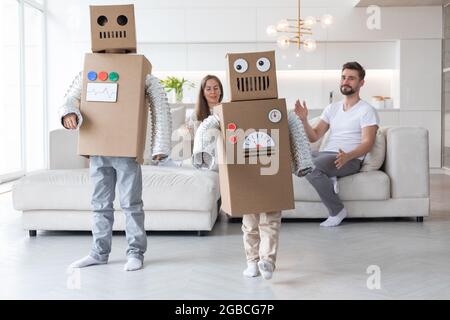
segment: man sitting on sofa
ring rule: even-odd
[[[310,142],[317,142],[330,129],[329,137],[322,152],[313,152],[314,170],[310,173],[305,177],[317,191],[322,201],[329,211],[329,217],[319,226],[328,227],[338,226],[347,215],[347,212],[337,193],[337,178],[357,173],[360,169],[365,156],[373,147],[379,123],[379,118],[375,108],[359,97],[360,88],[364,85],[365,69],[357,62],[348,62],[343,65],[340,84],[340,91],[344,96],[344,100],[328,105],[324,110],[317,125],[313,129],[307,120],[308,112],[305,100],[302,104],[298,99],[295,105],[295,111],[302,122]]]

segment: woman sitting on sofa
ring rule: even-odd
[[[212,109],[221,103],[223,98],[223,87],[221,82],[217,76],[213,75],[206,75],[202,80],[194,112],[190,116],[186,123],[186,126],[191,136],[191,141],[193,141],[195,136],[195,132],[202,121],[212,114]]]

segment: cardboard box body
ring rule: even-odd
[[[80,109],[84,121],[79,131],[78,154],[86,156],[98,155],[108,156],[136,157],[139,163],[143,163],[143,156],[147,126],[148,109],[146,104],[145,87],[145,78],[151,71],[151,64],[143,55],[127,54],[86,54],[85,59],[83,77],[83,88]],[[89,71],[99,74],[103,72],[110,74],[115,71],[119,77],[117,81],[107,80],[103,81],[98,77],[93,81],[88,78]],[[116,100],[114,103],[114,91],[108,86],[114,86],[116,84]]]
[[[222,200],[222,210],[234,217],[240,217],[245,214],[249,214],[294,209],[294,203],[289,134],[288,128],[286,104],[285,99],[270,99],[224,103],[216,107],[214,112],[220,117],[221,127],[221,138],[218,142],[218,153],[220,185]],[[278,158],[278,165],[275,174],[261,175],[261,169],[270,167],[269,160],[276,161]],[[269,121],[269,115],[274,110],[278,110],[277,114],[279,117],[278,122]],[[274,129],[279,129],[278,139]],[[241,163],[243,158],[246,163]],[[264,158],[264,163],[260,162]]]

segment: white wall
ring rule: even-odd
[[[224,78],[225,72],[225,53],[276,49],[279,89],[280,97],[286,98],[289,106],[297,98],[306,99],[312,108],[322,108],[327,104],[329,92],[333,90],[339,99],[338,88],[339,70],[344,62],[356,59],[369,70],[362,96],[369,100],[372,95],[394,96],[396,107],[415,110],[422,109],[440,110],[441,88],[441,61],[442,9],[438,7],[409,7],[405,8],[387,7],[381,9],[381,30],[369,30],[366,25],[368,15],[365,8],[353,8],[354,1],[302,0],[302,17],[331,13],[334,17],[334,24],[328,29],[314,28],[314,38],[319,41],[317,49],[313,54],[291,49],[284,51],[276,47],[274,40],[265,34],[266,25],[277,23],[281,18],[296,17],[296,0],[266,0],[230,1],[198,0],[188,1],[138,0],[129,2],[135,4],[137,25],[138,52],[146,55],[153,64],[154,73],[161,77],[170,74],[184,75],[195,82],[199,81],[203,74],[213,72]],[[71,80],[82,67],[84,53],[90,52],[89,4],[106,4],[123,3],[123,1],[68,0],[64,1],[48,0],[48,47],[49,58],[48,75],[49,129],[59,126],[56,111]],[[195,99],[195,91],[187,93],[187,101]],[[434,120],[440,127],[440,118]]]

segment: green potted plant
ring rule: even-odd
[[[165,79],[160,81],[164,87],[166,92],[169,92],[174,91],[175,95],[175,99],[177,103],[181,103],[183,99],[183,88],[186,86],[193,88],[195,88],[195,84],[192,82],[183,78],[179,79],[179,78],[172,76],[170,76]]]

